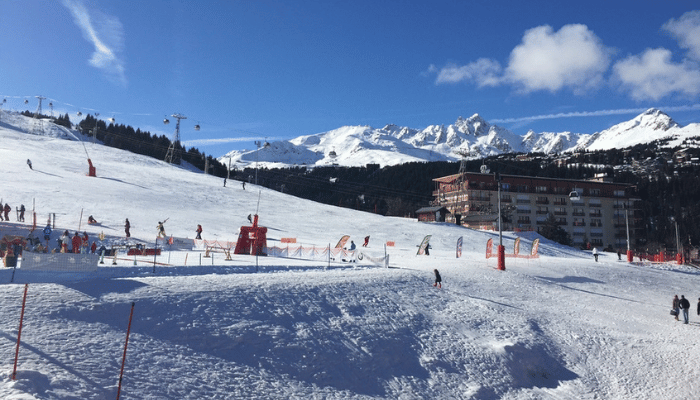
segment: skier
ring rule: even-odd
[[[11,210],[11,206],[9,206],[9,203],[6,203],[4,207],[4,217],[5,221],[9,221],[9,213]]]
[[[596,247],[594,247],[592,251],[592,253],[596,262],[598,262],[598,251]]]
[[[435,282],[433,286],[435,287],[436,286],[439,288],[441,288],[441,277],[437,269],[434,269],[435,277]]]
[[[369,242],[370,237],[369,235],[364,238],[364,244],[361,246],[366,247],[368,246],[368,242]]]
[[[201,225],[199,224],[197,225],[196,234],[196,239],[201,240],[201,234],[203,230]]]
[[[50,237],[52,230],[50,224],[47,223],[46,227],[43,230],[44,238],[47,244],[47,248],[48,247],[48,243],[50,239]]]
[[[84,231],[82,238],[81,248],[83,247],[87,248],[89,245],[89,239],[88,235],[86,231]]]
[[[26,210],[24,205],[22,204],[19,210],[20,214],[19,215],[19,219],[17,219],[21,222],[23,222],[25,221],[24,216],[25,210]]]
[[[125,225],[125,229],[126,237],[129,238],[130,236],[130,223],[128,219],[129,218],[126,218]]]
[[[224,178],[223,185],[225,188],[226,186],[227,178]]]
[[[245,189],[245,181],[242,181],[242,187],[244,191]]]
[[[31,161],[29,160],[31,159],[27,159],[27,165],[29,166],[30,170],[33,170]]]
[[[681,298],[679,304],[683,311],[684,323],[687,324],[689,323],[689,314],[690,302],[683,296],[685,295],[681,295]]]
[[[60,252],[63,253],[67,253],[68,251],[68,243],[70,242],[70,238],[67,229],[61,236],[58,240],[60,247]]]
[[[161,237],[165,239],[166,235],[164,228],[164,222],[160,222],[159,220],[157,227],[158,233],[157,237]]]
[[[77,254],[80,253],[80,249],[82,242],[82,240],[78,232],[74,232],[76,233],[72,239],[72,252]]]

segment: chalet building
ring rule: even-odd
[[[583,246],[589,242],[592,246],[627,250],[627,222],[629,222],[630,246],[641,245],[635,241],[635,237],[643,237],[635,234],[639,220],[640,199],[634,198],[634,187],[626,184],[587,180],[574,180],[508,175],[501,175],[501,213],[503,221],[502,229],[506,231],[539,230],[550,215],[554,217],[559,225],[571,236],[574,246]],[[480,229],[498,229],[498,189],[495,174],[463,173],[433,179],[435,186],[433,206],[446,208],[449,212],[445,221]]]
[[[442,206],[433,206],[429,207],[424,207],[416,211],[417,216],[419,221],[424,222],[445,222],[449,212],[447,208]]]

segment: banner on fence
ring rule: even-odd
[[[93,272],[98,270],[99,255],[93,254],[49,253],[38,253],[24,252],[19,267],[21,271],[73,272]]]

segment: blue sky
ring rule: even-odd
[[[485,120],[523,134],[530,130],[593,133],[634,117],[650,106],[660,108],[682,124],[700,121],[700,6],[690,1],[598,1],[574,2],[528,1],[268,1],[158,1],[4,0],[0,6],[0,96],[8,100],[3,109],[37,109],[37,95],[45,96],[43,112],[68,112],[76,123],[76,112],[91,113],[171,138],[175,124],[162,125],[163,118],[177,112],[188,117],[181,125],[182,143],[218,157],[233,149],[253,149],[255,139],[283,140],[351,125],[382,126],[392,124],[420,129],[433,124],[452,124],[459,116],[468,117],[478,112]]]

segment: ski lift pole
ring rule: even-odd
[[[126,337],[123,355],[120,374],[117,395],[116,399],[119,400],[120,396],[122,380],[123,380],[123,374],[125,362],[130,331],[135,303],[136,302],[132,302],[131,306],[131,310],[129,320]]]
[[[153,273],[157,272],[156,271],[156,263],[157,247],[158,237],[156,237],[155,241],[154,250],[154,254],[153,269]]]
[[[20,320],[17,337],[17,343],[16,347],[14,365],[13,369],[12,380],[16,380],[16,373],[17,367],[18,355],[20,344],[24,313],[25,309],[27,293],[28,289],[28,284],[25,284],[25,288],[24,293],[21,313]]]

